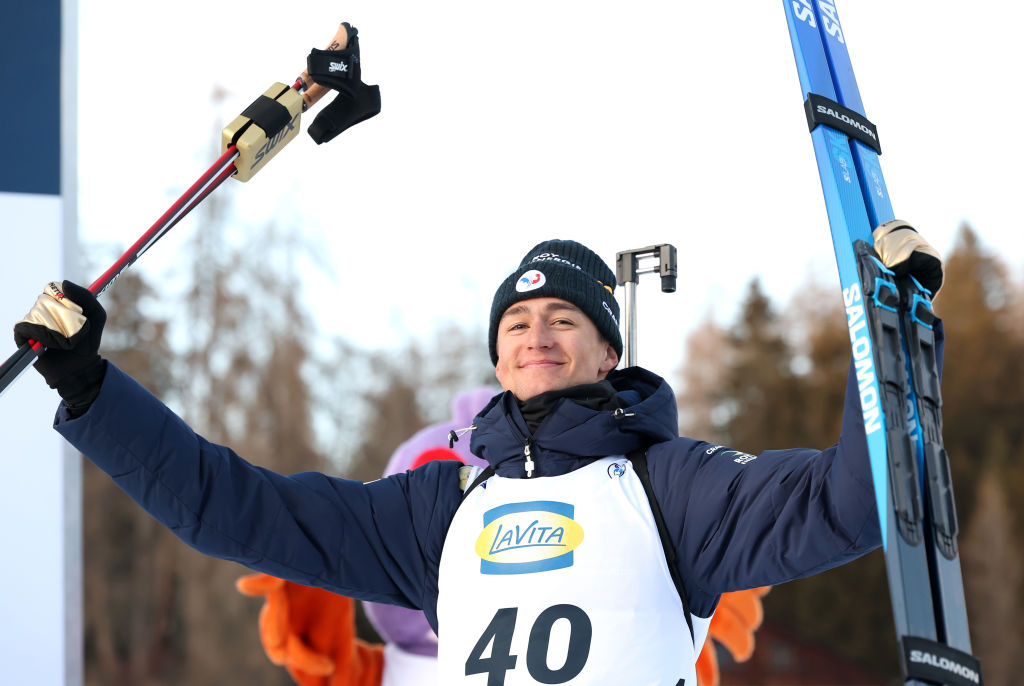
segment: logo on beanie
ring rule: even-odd
[[[606,301],[602,301],[602,305],[605,310],[609,315],[617,327],[619,326],[618,321],[616,317],[611,308]]]
[[[548,252],[541,253],[532,257],[530,261],[532,262],[543,261],[554,261],[574,268],[582,271],[582,268],[578,265],[569,260],[562,257],[556,253]]]
[[[516,287],[516,292],[525,292],[537,289],[543,286],[546,282],[546,278],[542,272],[535,270],[529,270],[522,275],[517,282]]]

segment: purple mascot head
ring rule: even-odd
[[[451,431],[469,427],[477,415],[498,391],[487,388],[479,388],[458,394],[452,403],[452,417],[446,421],[424,428],[399,446],[390,459],[383,476],[404,472],[436,459],[457,459],[468,465],[485,467],[486,463],[469,452],[469,439],[454,443],[454,448],[449,448],[449,435]],[[364,602],[364,607],[371,623],[384,640],[410,653],[427,656],[437,656],[437,638],[422,612],[392,605]]]

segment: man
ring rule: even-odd
[[[192,547],[266,573],[365,600],[421,608],[439,637],[439,682],[446,684],[695,684],[694,665],[722,592],[777,584],[840,565],[878,546],[880,539],[855,376],[849,379],[840,443],[825,450],[767,450],[755,456],[679,436],[673,393],[665,381],[640,367],[614,371],[622,348],[613,273],[597,255],[577,242],[554,240],[538,244],[496,291],[490,315],[489,350],[503,389],[474,420],[471,448],[495,473],[484,481],[452,461],[432,462],[418,469],[366,484],[309,473],[285,476],[250,465],[227,448],[207,443],[147,392],[97,354],[104,313],[94,297],[74,284],[51,285],[16,331],[16,339],[36,338],[49,348],[36,366],[63,398],[55,428],[148,510]],[[937,291],[942,266],[935,251],[908,226],[891,222],[876,229],[876,246],[887,265],[910,271]]]
[[[261,573],[244,575],[235,585],[244,594],[265,597],[258,625],[263,647],[273,663],[284,666],[299,686],[439,686],[437,664],[438,640],[422,612],[393,605],[363,603],[367,618],[385,643],[384,648],[356,640],[352,600],[317,588],[292,583]],[[394,450],[383,475],[400,474],[436,459],[455,459],[472,466],[488,466],[471,452],[468,440],[450,445],[450,433],[470,425],[480,410],[487,405],[496,392],[492,388],[478,388],[458,394],[452,403],[451,417],[418,431]],[[708,629],[708,637],[695,667],[700,686],[718,686],[720,680],[715,648],[727,650],[736,662],[746,661],[754,651],[754,633],[762,619],[761,597],[770,589],[762,587],[723,594]]]

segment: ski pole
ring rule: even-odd
[[[222,131],[222,155],[180,198],[117,260],[88,287],[95,296],[100,296],[120,274],[132,264],[229,177],[245,182],[257,173],[288,143],[298,135],[301,114],[324,96],[330,89],[313,82],[305,69],[291,87],[276,82]],[[0,396],[43,351],[43,346],[35,341],[27,341],[0,366]],[[348,26],[342,23],[326,50],[343,49],[349,41]]]
[[[658,273],[661,278],[661,291],[669,294],[676,290],[677,266],[677,249],[668,243],[654,245],[632,250],[621,251],[616,254],[616,277],[618,284],[624,288],[624,320],[625,332],[624,349],[625,367],[636,366],[637,346],[636,289],[641,274],[650,273]],[[641,261],[648,263],[641,267]],[[657,264],[649,264],[654,260]]]

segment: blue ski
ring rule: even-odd
[[[838,15],[833,0],[783,0],[833,239],[858,382],[904,679],[911,684],[937,683],[958,686],[981,683],[980,664],[971,654],[956,538],[957,527],[948,463],[941,437],[941,398],[932,327],[931,294],[910,277],[898,278],[877,259],[872,247],[872,228],[895,217],[878,158],[881,151],[876,128],[865,116]]]

